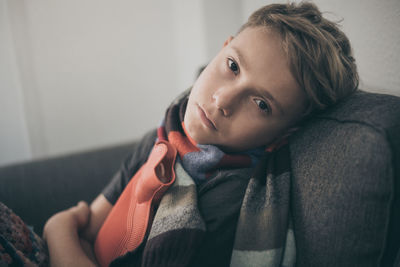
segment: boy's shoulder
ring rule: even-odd
[[[142,162],[142,164],[146,161],[154,145],[157,138],[157,129],[155,128],[145,133],[141,139],[137,141],[133,150],[132,155],[135,159],[132,161],[135,163],[139,162],[138,161]]]

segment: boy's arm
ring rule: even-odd
[[[44,230],[44,238],[48,245],[51,266],[96,266],[97,264],[93,250],[93,246],[97,233],[111,209],[112,206],[103,195],[99,195],[92,203],[90,207],[85,203],[81,202],[76,206],[64,211],[58,213],[51,217],[46,224]]]

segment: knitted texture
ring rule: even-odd
[[[110,266],[116,266],[130,258],[132,264],[140,266],[191,266],[191,260],[202,242],[207,230],[206,225],[198,206],[197,186],[205,180],[215,169],[231,169],[247,167],[257,164],[247,186],[240,211],[233,248],[230,266],[282,266],[287,267],[295,265],[296,250],[289,207],[290,175],[290,159],[288,145],[274,146],[275,150],[262,148],[262,156],[258,157],[248,152],[241,154],[229,155],[224,153],[215,146],[207,145],[198,145],[185,134],[183,119],[187,101],[187,93],[175,101],[167,111],[165,119],[162,125],[158,130],[158,139],[169,142],[177,149],[179,157],[175,164],[175,181],[162,197],[149,230],[147,241],[140,246],[136,251],[129,252],[129,257],[122,257],[114,261]]]
[[[24,223],[20,217],[16,215],[13,211],[0,202],[0,266],[48,266],[48,252],[44,241],[38,236]]]

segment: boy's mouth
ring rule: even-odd
[[[201,119],[204,125],[208,128],[212,130],[218,131],[217,130],[217,129],[214,122],[211,120],[209,118],[204,110],[197,104],[197,109],[199,116]]]

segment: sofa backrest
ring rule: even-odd
[[[292,178],[292,196],[291,200],[296,238],[298,266],[392,266],[398,253],[400,240],[400,189],[400,97],[369,93],[360,91],[329,110],[308,121],[291,139]]]

